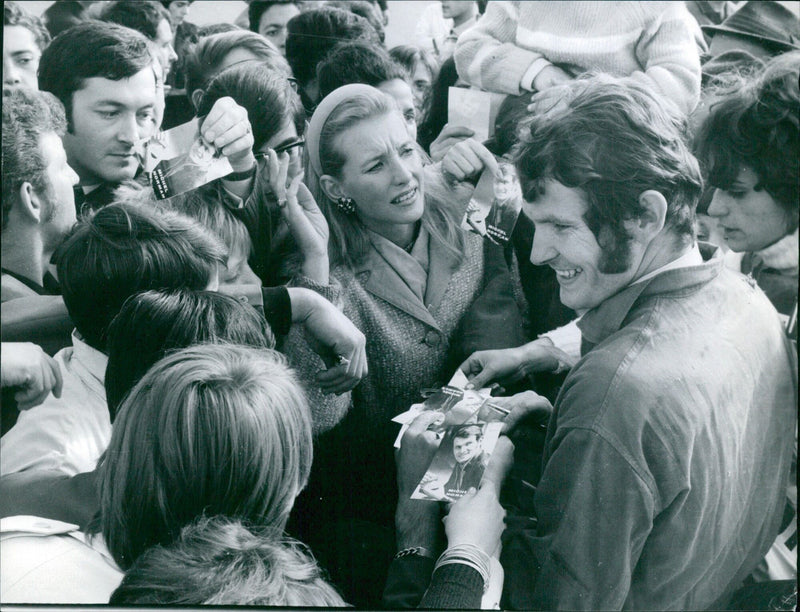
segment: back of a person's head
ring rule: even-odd
[[[3,2],[4,14],[4,26],[20,26],[29,30],[33,35],[35,44],[42,52],[52,40],[42,20],[38,17],[27,12],[18,2],[10,1]]]
[[[86,342],[98,350],[105,351],[108,326],[127,298],[136,293],[150,289],[186,288],[200,290],[207,288],[216,276],[219,266],[224,266],[227,253],[222,242],[197,222],[175,212],[121,201],[117,201],[80,220],[54,254],[60,286],[69,315]]]
[[[169,21],[169,14],[160,2],[153,0],[139,0],[132,2],[125,0],[113,0],[104,6],[100,16],[103,21],[118,24],[140,32],[152,41],[158,37],[158,27],[163,20]]]
[[[286,58],[296,79],[302,87],[315,78],[317,66],[337,44],[350,40],[365,40],[378,43],[378,37],[374,30],[366,20],[350,12],[335,8],[324,7],[301,13],[287,23]]]
[[[283,531],[295,498],[307,482],[313,454],[310,411],[302,388],[282,355],[272,350],[221,344],[201,344],[171,353],[153,365],[123,401],[115,421],[110,444],[99,466],[100,526],[106,545],[119,567],[127,570],[150,546],[170,544],[179,534],[181,529],[203,515],[223,515],[255,525]]]
[[[797,163],[800,151],[800,50],[772,58],[762,70],[745,76],[728,88],[728,92],[711,99],[709,113],[695,135],[695,148],[704,165],[710,186],[729,190],[744,168],[751,168],[759,178],[755,190],[764,190],[787,211],[788,227],[791,232],[798,227],[797,215],[800,204],[800,188],[797,177]]]
[[[325,5],[332,8],[338,8],[349,11],[365,19],[374,29],[381,45],[385,43],[385,29],[383,23],[383,16],[379,8],[372,3],[365,0],[331,0]]]
[[[217,190],[202,187],[168,199],[163,202],[164,206],[197,221],[205,228],[210,231],[224,243],[229,255],[235,255],[246,260],[250,257],[252,250],[252,242],[248,231],[244,223],[229,210],[219,199]]]
[[[198,27],[198,36],[201,38],[221,33],[243,31],[242,28],[230,23],[224,22],[206,25]]]
[[[51,94],[23,88],[3,90],[2,119],[2,213],[1,232],[6,229],[9,212],[13,204],[19,197],[19,191],[24,183],[30,183],[38,192],[45,193],[51,188],[47,175],[47,164],[40,147],[40,138],[47,133],[54,133],[61,137],[67,128],[63,105]]]
[[[204,517],[182,530],[178,539],[167,545],[153,547],[140,556],[111,597],[110,605],[197,605],[305,607],[343,607],[345,603],[335,589],[324,580],[320,568],[305,547],[298,542],[283,537],[274,530],[261,530],[247,527],[240,522],[223,517]]]
[[[354,41],[340,44],[324,59],[320,62],[317,68],[317,74],[320,97],[323,98],[336,89],[346,84],[359,83],[375,86],[394,79],[408,80],[409,76],[402,66],[395,62],[381,46],[365,41]]]
[[[272,71],[283,72],[288,78],[290,71],[289,66],[276,48],[263,37],[255,33],[237,29],[237,30],[202,36],[193,51],[186,59],[186,83],[187,95],[191,96],[195,90],[205,90],[209,82],[220,70],[226,57],[233,51],[238,50],[246,51]]]
[[[68,121],[71,116],[73,93],[82,88],[85,80],[98,77],[116,81],[129,78],[152,65],[154,59],[150,52],[148,40],[140,33],[120,25],[96,21],[89,21],[70,28],[57,36],[45,50],[40,61],[38,76],[40,90],[51,92],[65,105]]]
[[[288,78],[283,72],[272,70],[266,65],[260,62],[245,62],[229,67],[217,75],[206,87],[197,112],[200,117],[206,115],[221,97],[230,97],[247,110],[249,120],[252,126],[254,142],[253,150],[258,151],[276,134],[282,130],[288,123],[294,123],[302,132],[302,126],[305,115],[300,99]]]
[[[659,192],[667,202],[665,225],[679,244],[692,241],[695,207],[703,186],[699,165],[688,146],[688,119],[675,105],[645,86],[603,75],[594,75],[573,81],[559,88],[557,103],[538,109],[531,117],[529,129],[524,130],[516,156],[517,170],[525,200],[535,203],[550,180],[583,192],[587,202],[586,222],[603,249],[602,270],[607,274],[626,270],[630,260],[630,235],[625,222],[637,219],[644,213],[639,195],[651,189]]]
[[[108,362],[105,378],[106,395],[112,422],[123,399],[152,365],[171,351],[202,343],[217,343],[224,342],[262,348],[274,348],[275,342],[271,329],[261,313],[251,306],[233,297],[212,291],[195,291],[187,289],[155,290],[146,291],[130,297],[110,325],[108,335]]]

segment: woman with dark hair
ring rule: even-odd
[[[389,50],[389,56],[404,67],[410,76],[417,114],[417,126],[421,124],[427,116],[430,105],[430,99],[432,86],[438,74],[439,66],[432,54],[423,48],[410,45],[398,45]]]
[[[105,603],[122,578],[121,570],[129,569],[150,546],[168,545],[180,535],[182,529],[200,517],[225,517],[282,532],[295,498],[306,484],[312,460],[311,421],[306,397],[281,355],[270,350],[218,344],[198,345],[172,353],[156,363],[136,385],[120,406],[109,447],[99,467],[100,512],[94,525],[82,534],[76,526],[38,518],[32,528],[28,517],[4,518],[4,531],[17,521],[17,536],[2,539],[2,585],[4,602]]]
[[[435,155],[432,145],[437,139],[448,121],[448,108],[449,88],[455,85],[458,80],[458,75],[453,58],[449,58],[441,65],[438,74],[431,87],[430,100],[430,105],[425,118],[418,128],[418,143],[436,160],[441,159],[442,155]],[[470,130],[465,136],[472,135]]]
[[[253,151],[259,162],[253,193],[244,204],[220,198],[246,225],[253,243],[250,266],[266,287],[286,283],[296,267],[313,274],[317,272],[307,266],[327,267],[327,263],[319,261],[319,256],[327,254],[327,225],[316,207],[300,208],[310,204],[308,190],[297,182],[286,193],[287,206],[280,206],[275,193],[278,183],[283,194],[284,185],[299,176],[302,171],[302,154],[304,141],[301,137],[305,116],[294,82],[283,74],[255,61],[245,61],[222,71],[211,80],[198,100],[198,115],[202,117],[221,98],[230,97],[247,110],[253,129]],[[200,189],[215,189],[211,186]]]
[[[778,56],[769,61],[758,76],[746,78],[738,86],[711,102],[708,115],[700,127],[696,139],[696,149],[706,168],[708,181],[715,190],[706,213],[715,220],[730,251],[726,257],[728,264],[753,278],[785,320],[788,335],[796,342],[797,334],[798,273],[800,266],[798,251],[798,225],[800,221],[800,188],[797,171],[800,151],[800,50]],[[778,537],[750,580],[751,584],[738,594],[736,605],[741,609],[759,607],[772,597],[794,593],[792,604],[796,604],[797,540],[796,437],[794,467],[787,492],[786,508]]]
[[[798,263],[798,223],[800,219],[800,189],[797,178],[797,161],[800,156],[800,92],[797,85],[800,74],[800,52],[791,52],[772,59],[759,76],[744,80],[728,94],[711,101],[708,116],[700,127],[696,139],[697,154],[704,161],[709,183],[716,189],[706,213],[717,220],[727,246],[737,255],[730,255],[730,262],[744,273],[752,275],[780,313],[789,318],[797,303]]]

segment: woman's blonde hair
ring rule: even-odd
[[[319,141],[319,160],[323,173],[340,179],[348,155],[335,146],[335,140],[338,135],[363,121],[399,112],[393,99],[377,90],[372,95],[356,94],[342,102],[330,113],[321,130]],[[357,266],[369,251],[370,243],[365,227],[355,214],[342,213],[336,202],[328,198],[321,186],[319,177],[313,168],[306,150],[305,167],[307,183],[328,222],[330,229],[329,252],[332,265],[342,264],[352,267]],[[426,193],[422,224],[430,234],[431,240],[444,246],[455,262],[460,262],[463,256],[464,240],[456,207],[442,199],[434,197]]]
[[[334,588],[325,581],[322,571],[305,546],[271,529],[255,528],[224,517],[203,517],[182,530],[179,538],[171,544],[153,547],[140,556],[111,597],[111,605],[187,605],[341,607],[346,605]]]
[[[283,530],[295,498],[307,481],[312,459],[311,418],[305,395],[282,355],[272,350],[220,344],[201,344],[172,353],[156,363],[132,390],[120,407],[114,426],[111,442],[100,466],[101,530],[111,555],[122,569],[128,568],[148,547],[172,542],[184,527],[202,515],[223,515],[257,525]]]

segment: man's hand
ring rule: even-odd
[[[246,109],[239,105],[231,97],[223,97],[216,101],[209,113],[202,121],[200,128],[200,134],[206,142],[216,147],[221,153],[227,157],[234,171],[239,172],[248,170],[254,166],[255,160],[252,150],[254,140]]]
[[[270,148],[268,155],[268,164],[270,187],[276,198],[282,214],[304,258],[303,274],[318,283],[325,285],[329,283],[329,267],[328,250],[329,228],[326,220],[309,190],[302,182],[303,173],[292,178],[290,183],[287,187],[290,157],[287,152],[279,156]]]
[[[474,136],[474,131],[466,126],[461,126],[446,124],[437,137],[430,145],[430,157],[435,162],[441,161],[452,147],[459,142]]]
[[[9,343],[3,342],[0,353],[1,360],[0,367],[3,388],[10,387],[18,387],[22,388],[14,396],[20,410],[29,409],[42,403],[52,390],[54,397],[60,398],[63,384],[62,376],[58,364],[37,345],[32,343]]]
[[[460,367],[470,381],[466,388],[471,389],[481,389],[496,381],[502,384],[517,382],[523,379],[527,372],[525,354],[519,347],[506,349],[479,351],[472,354]]]
[[[292,306],[293,322],[304,325],[308,341],[329,368],[317,375],[317,382],[325,393],[343,393],[352,389],[367,375],[368,370],[364,336],[343,313],[327,300],[310,289],[290,287],[289,292]]]
[[[486,168],[496,175],[499,171],[497,162],[493,154],[482,144],[473,138],[469,138],[459,142],[452,146],[442,160],[442,171],[458,181],[463,181],[480,173]]]
[[[483,388],[495,381],[502,383],[513,383],[522,380],[528,373],[540,371],[555,371],[559,366],[559,360],[557,355],[562,353],[553,347],[551,341],[539,339],[519,347],[507,349],[479,351],[471,355],[459,368],[471,379],[467,388]]]
[[[540,423],[547,423],[553,411],[551,403],[544,397],[532,391],[527,391],[508,397],[493,397],[492,402],[508,410],[509,414],[505,417],[502,433],[508,435],[522,421],[528,418],[533,418]],[[494,460],[494,452],[491,459]]]

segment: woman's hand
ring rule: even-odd
[[[327,222],[309,190],[302,182],[303,172],[289,179],[290,157],[288,153],[282,153],[280,158],[271,148],[268,153],[268,166],[270,187],[276,197],[283,216],[303,255],[304,261],[302,270],[304,275],[318,283],[327,285],[329,281],[329,270],[328,247],[329,230]]]
[[[500,548],[500,539],[505,528],[504,520],[506,512],[499,502],[499,492],[503,481],[513,462],[513,443],[502,435],[498,440],[478,490],[471,489],[451,506],[449,514],[444,520],[446,536],[449,548],[460,544],[471,544],[479,547],[488,555],[493,556]]]
[[[368,373],[365,336],[350,320],[331,303],[313,290],[299,287],[289,287],[288,291],[291,299],[293,323],[302,324],[307,333],[306,338],[312,348],[323,360],[328,368],[317,375],[317,381],[324,393],[344,393],[355,387]]]
[[[451,176],[458,181],[464,181],[479,174],[485,168],[490,170],[495,176],[498,172],[498,164],[493,154],[482,144],[473,138],[468,138],[457,143],[449,149],[442,161],[442,171]]]
[[[446,124],[437,137],[430,145],[430,157],[435,162],[441,161],[452,147],[457,143],[474,136],[474,131],[466,126],[462,126]]]

